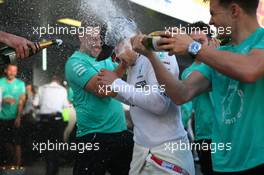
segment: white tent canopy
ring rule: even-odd
[[[129,0],[131,1],[142,6],[146,7],[172,17],[191,23],[198,21],[202,21],[209,24],[210,16],[208,5],[204,4],[202,0]]]

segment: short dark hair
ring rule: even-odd
[[[199,22],[195,22],[189,25],[190,31],[192,32],[197,29],[199,29],[201,31],[207,31],[206,35],[207,35],[208,38],[212,38],[212,37],[214,33],[212,29],[211,31],[211,27],[207,24],[201,21],[197,21]]]
[[[259,0],[218,0],[221,5],[223,6],[227,6],[231,4],[231,3],[235,3],[239,5],[246,13],[251,14],[256,14],[259,3]],[[209,0],[204,0],[204,2],[207,2],[211,0]]]
[[[10,63],[6,65],[6,69],[7,68],[10,66],[18,67],[19,66],[15,63]]]
[[[100,31],[100,36],[102,41],[106,40],[105,39],[106,32],[107,30],[107,26],[106,22],[103,22],[98,19],[97,18],[92,16],[93,17],[90,17],[86,19],[81,22],[81,27],[85,27],[83,28],[90,27],[99,27]]]
[[[55,81],[61,84],[62,82],[62,78],[57,75],[53,75],[51,78],[51,81]]]

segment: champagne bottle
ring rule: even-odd
[[[143,38],[142,43],[146,48],[147,49],[151,50],[158,51],[157,46],[157,41],[162,37],[158,36],[147,36]]]
[[[17,59],[15,49],[12,48],[8,46],[4,46],[0,48],[0,66],[12,63],[15,63]],[[45,48],[47,48],[53,45],[57,45],[58,46],[62,44],[62,40],[58,39],[54,39],[56,40],[46,40],[39,42],[34,43],[34,44],[37,49],[36,53],[40,51]],[[33,51],[29,46],[29,57],[33,55],[34,55]]]
[[[155,51],[158,51],[157,47],[157,43],[161,38],[160,36],[155,33],[157,32],[153,32],[151,33],[145,37],[143,38],[142,43],[147,49]]]

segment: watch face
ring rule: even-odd
[[[196,43],[195,42],[192,46],[192,50],[195,52],[197,52],[199,49],[199,45]]]
[[[201,44],[197,42],[192,42],[194,43],[191,43],[190,47],[189,50],[190,48],[189,53],[191,53],[192,55],[196,55],[199,51],[201,48]]]

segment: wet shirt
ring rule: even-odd
[[[18,110],[19,98],[21,95],[25,95],[26,92],[25,87],[25,83],[22,81],[18,79],[14,79],[12,82],[8,82],[6,78],[1,78],[0,81],[0,86],[2,93],[2,98],[11,98],[15,99],[16,102],[13,104],[2,103],[2,109],[0,112],[0,119],[3,120],[11,120],[16,118]]]
[[[185,129],[189,128],[188,127],[188,122],[192,116],[193,109],[192,105],[192,101],[190,101],[186,103],[181,105],[180,108],[181,108],[181,112],[183,124]]]
[[[183,127],[179,106],[173,103],[169,97],[165,93],[164,86],[160,85],[157,80],[151,64],[147,58],[141,55],[136,61],[135,65],[129,68],[128,72],[127,83],[120,79],[115,80],[112,85],[114,89],[118,94],[117,98],[123,102],[130,105],[130,113],[134,126],[134,139],[137,144],[148,148],[152,148],[160,145],[166,142],[177,140],[179,140],[187,135]],[[160,59],[169,71],[178,79],[179,72],[178,65],[175,57],[173,56],[169,57],[167,53],[159,53],[158,55]]]
[[[101,69],[114,70],[116,66],[111,60],[110,58],[102,61],[98,62],[93,58],[86,54],[78,51],[76,51],[68,60],[65,66],[65,70],[66,78],[69,84],[73,91],[73,103],[76,110],[77,116],[77,137],[83,136],[90,133],[113,133],[120,132],[126,130],[125,115],[121,103],[115,99],[110,97],[103,97],[105,98],[95,96],[92,92],[85,91],[85,87],[89,80],[98,73]]]
[[[212,142],[225,145],[230,144],[231,149],[223,149],[225,150],[216,149],[216,153],[212,154],[213,166],[215,171],[226,172],[241,171],[252,168],[264,163],[264,143],[263,145],[264,137],[263,127],[264,121],[264,107],[263,103],[264,91],[264,77],[261,78],[254,83],[244,83],[230,78],[220,73],[214,69],[206,65],[198,66],[196,70],[203,74],[212,84],[212,95],[215,107],[215,113],[213,121]],[[253,49],[264,49],[264,29],[259,28],[239,45],[234,45],[224,46],[219,49],[222,50],[244,55],[246,55]]]

